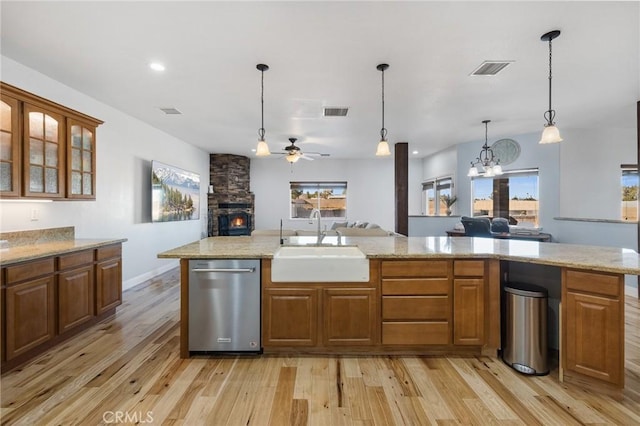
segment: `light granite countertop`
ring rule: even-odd
[[[33,244],[23,245],[0,249],[0,266],[4,267],[12,264],[46,257],[60,255],[88,249],[96,248],[118,243],[126,242],[128,239],[70,239],[66,240],[61,240],[38,242]]]
[[[505,260],[626,274],[640,275],[640,255],[634,250],[621,248],[554,243],[542,243],[530,241],[464,237],[343,237],[343,245],[357,245],[368,258],[387,258],[391,259],[414,258],[494,258]],[[232,237],[211,237],[157,254],[159,258],[203,259],[230,258],[272,258],[279,245],[279,238],[275,236],[236,236]],[[284,243],[291,245],[303,245],[315,242],[315,237],[288,237]],[[322,243],[336,243],[335,237],[326,237]]]

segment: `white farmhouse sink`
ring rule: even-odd
[[[271,278],[273,282],[369,282],[369,261],[361,250],[354,246],[282,246],[274,254],[271,267]]]

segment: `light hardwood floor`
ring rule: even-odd
[[[176,269],[126,292],[115,317],[90,329],[1,379],[1,424],[47,425],[70,424],[85,425],[127,423],[203,425],[328,425],[524,424],[529,425],[613,424],[640,425],[640,303],[631,297],[626,299],[626,387],[622,400],[617,401],[589,390],[558,382],[556,368],[547,376],[535,377],[519,375],[498,359],[486,357],[426,357],[406,356],[362,357],[340,356],[267,356],[223,357],[183,360],[179,359],[179,273]]]

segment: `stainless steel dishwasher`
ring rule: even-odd
[[[261,352],[260,326],[261,322],[260,300],[261,296],[260,273],[260,260],[250,259],[200,260],[189,260],[189,351],[239,352]]]

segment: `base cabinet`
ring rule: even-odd
[[[63,333],[89,320],[94,317],[94,268],[92,263],[91,265],[69,271],[59,274],[58,281],[58,332]]]
[[[318,296],[316,289],[305,289],[288,288],[284,289],[269,289],[264,291],[263,296],[263,346],[316,346],[318,342],[317,336]]]
[[[561,361],[567,373],[578,373],[618,387],[624,387],[624,337],[623,320],[624,316],[623,291],[623,275],[566,270],[563,273],[563,336],[564,360]]]
[[[454,317],[453,322],[453,344],[458,345],[482,345],[486,342],[484,338],[485,320],[485,260],[455,260],[454,265],[453,304]]]
[[[112,314],[122,300],[121,243],[113,245],[55,256],[46,257],[3,267],[1,272],[2,276],[2,347],[2,372],[7,371],[23,363],[76,333]]]
[[[325,346],[360,345],[372,345],[376,343],[376,327],[377,317],[376,300],[377,292],[375,288],[329,288],[322,290],[322,304],[324,312],[323,342]]]
[[[122,273],[121,244],[100,248],[96,250],[96,260],[98,261],[96,265],[96,310],[97,314],[101,314],[122,304]]]
[[[271,262],[265,259],[262,263],[262,342],[265,350],[290,347],[303,348],[311,352],[336,347],[366,347],[379,344],[379,317],[378,302],[379,262],[375,260],[370,261],[370,281],[363,283],[317,283],[313,282],[295,283],[271,282]]]
[[[6,351],[6,359],[10,360],[21,354],[46,342],[53,338],[55,333],[55,298],[54,293],[55,277],[52,273],[43,277],[26,281],[6,288],[6,341],[5,345]]]
[[[419,345],[449,345],[451,341],[452,308],[451,303],[451,260],[408,260],[388,261],[384,260],[381,267],[382,283],[382,344],[410,346]]]

